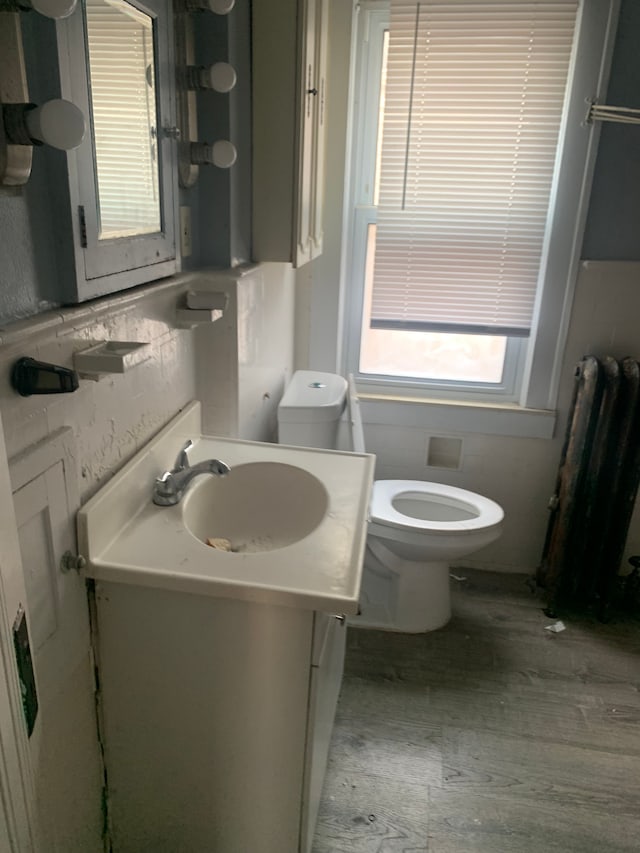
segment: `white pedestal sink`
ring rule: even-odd
[[[345,629],[343,613],[357,613],[374,457],[210,437],[200,435],[200,408],[196,402],[175,419],[78,513],[79,547],[88,560],[86,575],[95,580],[96,647],[100,670],[100,702],[114,853],[175,853],[179,850],[207,853],[309,853],[343,666]],[[223,479],[206,475],[193,480],[179,505],[159,508],[151,502],[152,481],[172,464],[187,438],[195,440],[190,464],[211,458],[223,459],[232,469]],[[230,540],[232,551],[217,550],[204,543],[216,537]]]

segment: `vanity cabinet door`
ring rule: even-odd
[[[315,616],[313,652],[312,659],[303,798],[303,808],[300,847],[301,853],[310,853],[313,839],[326,768],[336,709],[342,680],[345,653],[346,625],[344,618],[317,612]]]
[[[253,13],[253,258],[257,261],[290,261],[297,268],[322,253],[322,228],[324,157],[324,131],[326,100],[326,44],[328,0],[283,0],[276,4],[255,4]]]

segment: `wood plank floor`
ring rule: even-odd
[[[525,577],[468,571],[464,582],[454,584],[454,618],[445,629],[425,635],[407,635],[359,629],[349,629],[346,667],[313,849],[313,853],[574,853],[619,853],[640,850],[640,622],[631,619],[604,624],[585,618],[564,620],[568,630],[555,634],[544,630],[552,621],[542,613],[542,601],[530,590]]]

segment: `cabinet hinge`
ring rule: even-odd
[[[83,248],[87,248],[87,233],[86,228],[85,209],[83,205],[78,206],[79,227],[80,235],[80,243]]]

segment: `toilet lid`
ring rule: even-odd
[[[374,483],[371,502],[371,518],[374,523],[406,530],[424,530],[434,533],[471,532],[501,524],[505,513],[498,504],[488,498],[460,488],[431,482],[400,480],[381,480]]]

